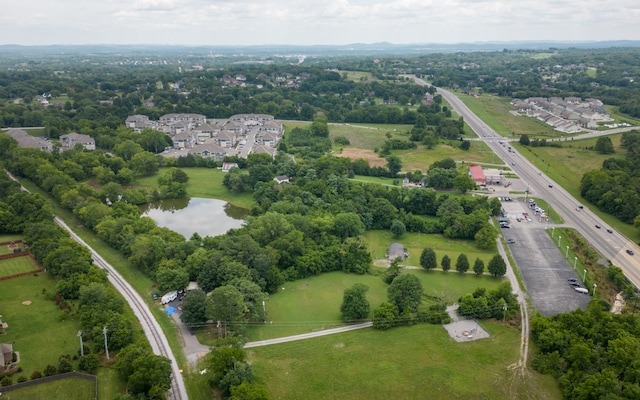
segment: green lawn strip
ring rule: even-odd
[[[0,281],[0,310],[3,322],[8,324],[5,334],[0,337],[0,343],[12,343],[14,352],[20,353],[20,361],[18,365],[24,370],[14,376],[14,383],[21,374],[29,378],[34,369],[43,372],[48,363],[57,367],[59,357],[64,354],[77,355],[79,350],[79,341],[77,333],[81,326],[78,321],[72,319],[60,320],[61,311],[51,297],[55,292],[56,282],[45,273]],[[78,361],[72,361],[76,369]],[[21,304],[28,301],[32,303],[28,305]],[[76,304],[71,304],[73,310]]]
[[[437,399],[473,398],[490,399],[534,398],[561,399],[561,393],[551,377],[530,373],[523,380],[514,376],[508,367],[519,359],[520,331],[488,320],[481,325],[490,332],[491,338],[470,342],[458,343],[451,339],[442,326],[423,324],[410,327],[400,327],[385,331],[367,329],[293,342],[249,349],[249,353],[255,375],[267,386],[272,398],[285,399],[418,399],[422,398]]]
[[[54,213],[64,220],[72,229],[79,236],[105,259],[109,263],[131,284],[147,303],[164,332],[180,367],[186,372],[188,371],[186,359],[183,352],[183,346],[179,331],[175,325],[162,310],[157,302],[153,300],[151,294],[154,290],[154,282],[145,276],[130,264],[127,258],[101,240],[90,230],[83,226],[73,213],[59,206],[49,195],[27,180],[21,180],[22,184],[33,192],[38,192],[47,198],[54,209]],[[143,335],[143,331],[137,319],[133,318],[135,331]],[[187,389],[190,394],[191,389],[188,385]]]
[[[99,368],[97,372],[98,384],[98,398],[101,400],[110,400],[116,398],[116,396],[126,393],[126,382],[119,377],[117,370],[113,367],[107,367],[103,368]]]
[[[214,198],[226,201],[238,207],[250,209],[254,203],[253,198],[251,194],[234,194],[222,185],[225,173],[218,169],[206,168],[181,168],[189,177],[189,181],[187,184],[187,192],[190,197]],[[158,174],[148,177],[140,177],[136,180],[136,184],[158,189],[158,184],[157,180],[168,168],[161,168]]]
[[[3,397],[10,399],[30,400],[51,399],[78,400],[85,400],[95,398],[95,382],[91,380],[74,377],[66,379],[43,383],[36,385],[14,390],[10,392],[5,393]]]
[[[10,276],[26,272],[36,271],[40,269],[35,263],[35,261],[28,256],[23,256],[2,260],[0,260],[0,277]]]
[[[401,239],[394,239],[390,231],[378,230],[374,231],[367,231],[364,236],[365,242],[370,250],[371,254],[374,259],[384,259],[389,243],[402,243],[410,255],[402,264],[410,266],[420,266],[419,259],[423,249],[427,247],[433,248],[436,253],[437,260],[439,265],[442,258],[446,253],[452,259],[452,269],[455,269],[455,263],[460,253],[465,253],[469,259],[469,263],[472,265],[478,257],[484,261],[486,266],[496,252],[478,249],[474,241],[450,239],[438,234],[405,233]]]

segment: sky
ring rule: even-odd
[[[533,1],[491,0],[100,0],[0,0],[0,44],[42,45],[57,44],[154,44],[177,45],[259,45],[264,44],[327,45],[387,42],[396,44],[497,42],[543,40],[566,41],[640,40],[640,0],[537,0]]]

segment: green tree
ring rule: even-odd
[[[613,154],[615,151],[610,137],[606,136],[602,136],[597,139],[595,146],[595,150],[599,152],[601,154]]]
[[[473,269],[474,273],[478,276],[482,275],[484,272],[485,266],[483,260],[479,259],[481,258],[476,258]]]
[[[370,305],[366,297],[366,293],[369,289],[368,286],[362,283],[356,283],[350,288],[344,289],[343,300],[340,310],[341,311],[343,320],[348,321],[353,321],[366,319],[368,317],[370,310]]]
[[[446,272],[450,270],[451,266],[451,260],[449,256],[445,254],[442,258],[441,263],[441,267],[444,272]]]
[[[391,234],[392,232],[393,237],[397,239],[402,237],[406,232],[406,228],[404,223],[402,221],[395,219],[392,223],[390,228]]]
[[[506,274],[506,264],[503,258],[497,253],[490,261],[487,268],[488,270],[494,277],[503,276]]]
[[[396,325],[396,321],[398,317],[398,311],[394,305],[388,302],[383,302],[379,307],[374,310],[373,315],[373,328],[383,330],[390,329]]]
[[[169,390],[171,385],[171,364],[170,360],[162,356],[147,353],[139,357],[133,361],[133,372],[128,378],[128,387],[130,391],[136,394],[148,394],[152,393],[161,394]]]
[[[173,290],[181,290],[187,287],[189,283],[189,275],[185,268],[181,267],[175,260],[162,260],[159,265],[155,275],[158,286],[158,290],[165,292]]]
[[[157,156],[150,152],[144,151],[135,154],[131,159],[130,163],[131,167],[136,173],[148,176],[152,175],[157,172],[159,168],[159,164]]]
[[[207,319],[206,314],[206,294],[201,290],[192,290],[187,293],[184,298],[182,304],[182,311],[180,317],[183,323],[190,327],[196,327],[206,323]]]
[[[456,269],[459,273],[463,274],[467,272],[469,270],[470,266],[468,259],[468,258],[465,253],[460,253],[460,254],[457,259],[456,264]]]
[[[359,215],[350,211],[349,213],[340,213],[335,216],[333,220],[333,231],[338,238],[344,240],[349,237],[356,237],[362,235],[365,231],[365,227]]]
[[[407,310],[410,312],[415,312],[422,301],[423,289],[420,279],[414,275],[408,274],[397,276],[388,288],[387,292],[389,302],[395,306],[398,310],[399,314],[403,314]]]
[[[459,173],[453,180],[452,184],[453,188],[459,191],[463,194],[470,190],[475,189],[476,185],[472,178],[466,173]]]
[[[471,142],[468,140],[463,140],[460,144],[460,149],[467,151],[469,150],[471,146]]]
[[[220,329],[221,337],[225,337],[228,335],[229,327],[244,322],[245,315],[248,311],[242,294],[238,289],[233,286],[228,285],[215,288],[207,299],[206,310],[207,318],[219,323]]]
[[[522,145],[526,146],[530,145],[530,139],[528,135],[526,134],[524,134],[520,136],[519,143]]]
[[[496,243],[496,239],[498,234],[495,228],[489,223],[485,223],[481,229],[474,235],[474,237],[476,244],[479,248],[488,250],[495,249]]]
[[[399,262],[398,258],[394,258],[391,262],[384,276],[384,280],[387,284],[391,284],[395,278],[401,274],[403,269]]]
[[[397,156],[393,155],[386,157],[387,164],[387,168],[389,172],[389,176],[393,178],[397,176],[398,172],[402,171],[402,163],[401,159]]]
[[[423,249],[420,258],[420,265],[428,271],[433,269],[437,267],[437,259],[435,251],[431,248],[428,247]]]
[[[269,393],[266,388],[260,385],[254,383],[244,382],[237,386],[233,386],[231,389],[231,395],[230,400],[269,400],[270,398]]]

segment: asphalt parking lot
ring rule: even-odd
[[[548,316],[569,312],[578,309],[585,309],[591,298],[590,295],[577,292],[568,282],[568,278],[577,278],[582,288],[582,271],[573,271],[573,263],[569,264],[565,257],[565,253],[559,249],[546,232],[544,228],[551,228],[553,224],[540,221],[538,217],[533,214],[523,199],[512,198],[511,202],[503,202],[503,207],[509,216],[521,214],[526,211],[531,217],[531,222],[523,219],[520,223],[513,217],[508,228],[501,229],[506,240],[512,239],[513,243],[507,244],[520,271],[527,292],[537,310],[543,315]],[[554,239],[558,238],[557,231]]]

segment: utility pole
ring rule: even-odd
[[[507,320],[506,319],[506,316],[507,304],[504,304],[503,307],[503,321]]]
[[[80,346],[80,350],[81,356],[84,356],[84,351],[83,347],[82,334],[83,333],[82,330],[79,330],[77,334],[78,338],[79,336]]]
[[[109,354],[107,340],[107,329],[105,325],[103,328],[104,341],[106,354],[107,359],[109,359]]]

